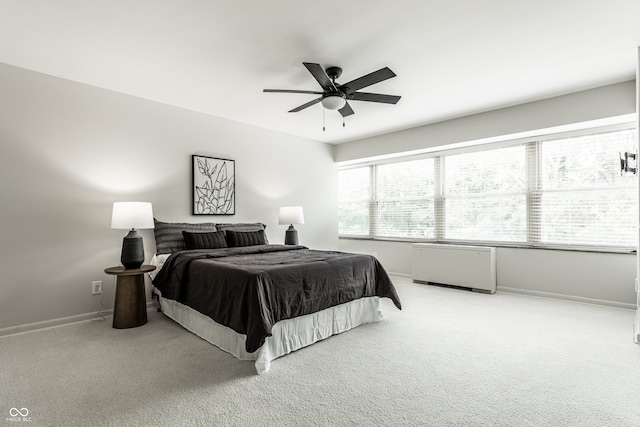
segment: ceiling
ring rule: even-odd
[[[637,49],[640,44],[640,0],[404,0],[384,1],[363,0],[308,2],[297,0],[54,0],[0,0],[0,62],[55,76],[268,129],[335,144],[471,114],[632,79],[635,75]],[[397,105],[351,101],[355,114],[347,118],[344,129],[339,112],[325,111],[326,131],[322,131],[323,111],[320,103],[295,114],[287,111],[313,99],[314,95],[263,93],[263,88],[316,90],[320,87],[301,62],[311,62],[344,68],[338,83],[344,83],[388,65],[398,76],[369,87],[366,91],[403,96]]]

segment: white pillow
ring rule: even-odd
[[[156,269],[150,272],[149,273],[150,276],[152,280],[153,280],[162,267],[164,263],[168,258],[171,254],[154,254],[150,262],[151,265],[156,266]]]

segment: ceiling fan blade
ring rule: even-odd
[[[339,110],[338,110],[343,117],[346,117],[350,115],[354,114],[354,112],[350,106],[348,102],[346,102],[344,107]]]
[[[315,63],[309,63],[303,62],[303,64],[318,82],[322,88],[326,91],[331,91],[335,92],[336,88],[334,84],[328,76],[323,68],[319,64]]]
[[[318,98],[313,100],[291,110],[288,112],[298,112],[302,110],[318,103],[321,102],[322,98],[320,97]]]
[[[355,92],[347,96],[347,99],[351,100],[362,101],[376,102],[380,103],[395,104],[400,100],[401,96],[388,95],[384,94],[371,93],[361,92]]]
[[[264,89],[263,92],[272,93],[290,93],[311,94],[316,94],[320,95],[324,93],[323,92],[315,91],[293,90],[283,89]]]
[[[340,90],[349,94],[353,93],[358,90],[372,85],[396,76],[396,74],[387,67],[381,69],[344,84],[339,87]]]

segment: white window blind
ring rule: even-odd
[[[437,216],[441,219],[444,240],[525,242],[527,237],[527,208],[526,204],[527,184],[526,152],[524,144],[513,147],[493,149],[485,151],[444,156],[444,202],[441,206],[442,212]]]
[[[372,195],[370,177],[370,169],[368,166],[339,171],[339,210],[338,214],[339,220],[339,235],[369,236],[369,217],[370,219],[369,207]]]
[[[634,250],[637,244],[638,204],[638,176],[620,173],[620,153],[628,152],[637,153],[636,129],[615,130],[605,129],[580,136],[545,138],[538,141],[510,142],[434,153],[430,157],[367,165],[339,171],[339,234],[343,236],[424,241],[545,247],[594,250]]]
[[[434,194],[434,158],[425,159],[378,165],[376,169],[375,205],[376,219],[372,232],[374,236],[387,237],[416,238],[431,238],[435,237]]]
[[[544,245],[597,246],[631,247],[636,245],[636,228],[638,223],[637,178],[633,175],[623,175],[620,171],[619,153],[627,151],[636,152],[635,131],[626,130],[571,138],[541,142],[539,150],[540,155],[538,188],[534,189],[531,208],[534,222],[540,224],[531,239]]]

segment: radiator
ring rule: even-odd
[[[412,244],[412,277],[414,282],[421,282],[443,284],[470,288],[476,291],[495,293],[496,289],[496,248],[489,247],[435,244]]]

